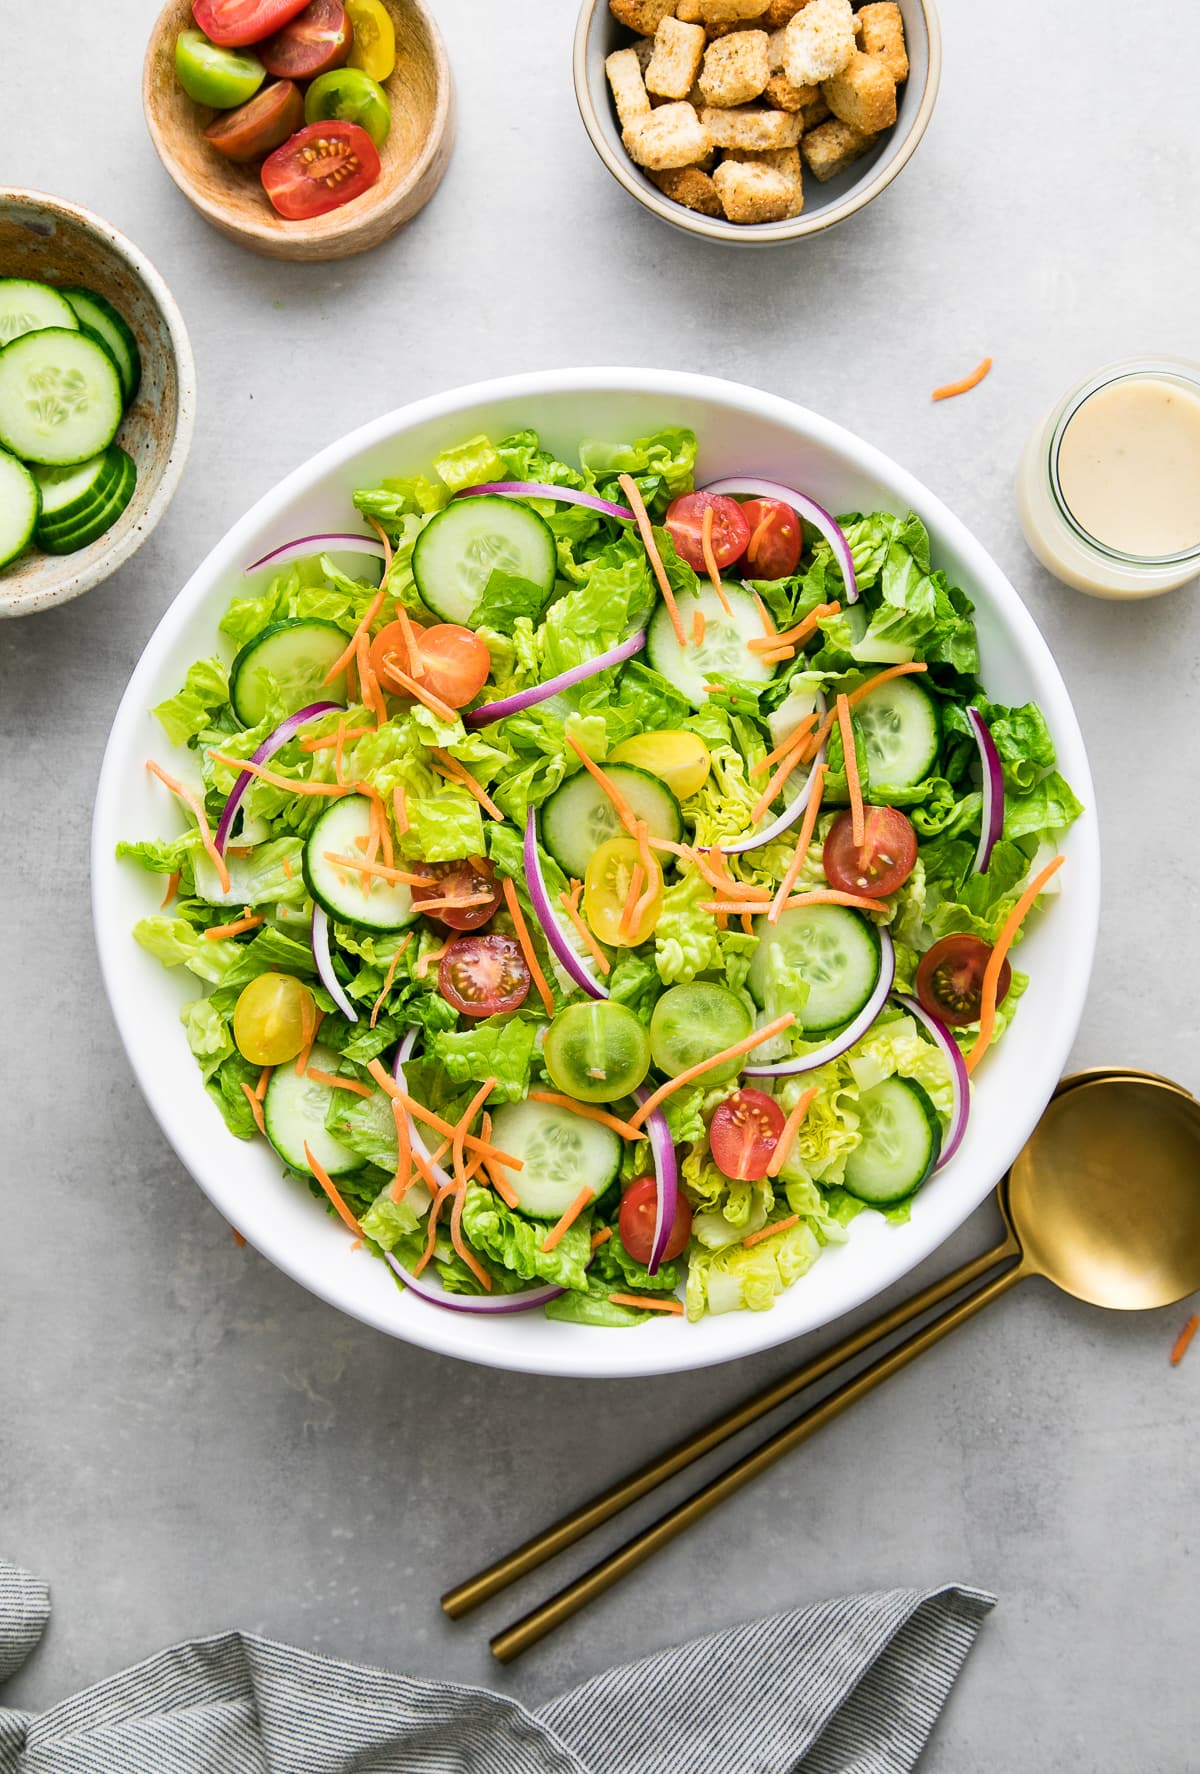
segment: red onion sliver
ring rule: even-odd
[[[846,536],[831,514],[807,495],[772,481],[742,476],[732,476],[710,484],[702,491],[722,495],[745,494],[754,497],[777,499],[790,506],[817,529],[830,546],[840,567],[845,586],[846,603],[855,603],[859,594],[851,550]]]
[[[533,706],[599,673],[625,662],[643,649],[646,643],[645,631],[639,631],[619,645],[549,680],[496,702],[485,704],[463,715],[464,724],[472,729],[482,727]]]
[[[880,927],[881,965],[879,977],[870,997],[864,1007],[847,1027],[823,1046],[807,1054],[771,1065],[745,1066],[744,1075],[750,1077],[768,1077],[787,1076],[814,1070],[839,1057],[862,1038],[870,1028],[886,1003],[895,980],[895,950],[887,927]]]
[[[536,815],[531,807],[527,820],[523,848],[523,858],[527,885],[535,914],[555,958],[574,984],[594,999],[606,999],[609,995],[607,989],[593,974],[590,967],[571,945],[561,928],[547,889],[538,853]]]
[[[253,754],[250,761],[257,765],[264,765],[308,723],[327,713],[337,711],[341,705],[331,702],[320,702],[308,706],[287,717],[262,743]],[[214,840],[217,851],[223,856],[241,800],[254,780],[252,772],[243,771],[239,775],[221,813]]]
[[[293,560],[307,557],[317,553],[366,553],[381,559],[386,558],[384,547],[379,537],[347,533],[330,533],[307,536],[281,545],[245,568],[243,573],[247,576],[270,564],[283,565]]]
[[[978,710],[968,706],[966,713],[980,752],[982,771],[982,830],[974,865],[974,873],[987,873],[992,852],[1003,831],[1005,812],[1003,771],[998,752],[987,725]]]
[[[647,1120],[645,1131],[649,1138],[657,1183],[656,1220],[647,1272],[652,1276],[657,1275],[675,1222],[679,1191],[679,1176],[675,1148],[666,1117],[661,1109],[654,1109]],[[643,1104],[651,1093],[643,1086],[634,1091],[638,1102]]]
[[[393,1078],[401,1089],[408,1093],[408,1087],[403,1065],[413,1056],[420,1032],[414,1027],[406,1033],[399,1045],[393,1063]],[[410,1114],[409,1119],[410,1140],[429,1163],[431,1172],[440,1187],[450,1186],[454,1180],[441,1166],[433,1162],[428,1146],[414,1118]]]
[[[570,488],[540,483],[510,482],[493,482],[470,487],[457,494],[458,498],[492,495],[510,497],[547,499],[582,506],[623,521],[634,522],[634,514],[628,508],[591,494]]]
[[[811,795],[816,767],[825,761],[826,749],[823,743],[810,764],[808,777],[802,789],[786,810],[763,830],[731,842],[708,847],[728,855],[747,853],[778,838],[794,825],[807,808]],[[827,711],[827,705],[823,695],[818,691],[816,697],[818,715],[823,719]]]
[[[566,1290],[560,1286],[546,1285],[507,1295],[458,1295],[447,1292],[436,1279],[430,1279],[423,1275],[419,1278],[403,1267],[391,1253],[386,1252],[385,1259],[410,1292],[425,1302],[452,1311],[470,1314],[495,1316],[521,1313],[546,1304],[562,1295]]]
[[[952,1068],[954,1101],[949,1125],[935,1171],[944,1167],[955,1156],[964,1135],[969,1117],[971,1098],[970,1078],[962,1052],[946,1025],[926,1012],[916,999],[898,994],[896,999],[927,1031],[945,1054]]]
[[[316,905],[313,912],[311,945],[318,975],[322,984],[333,999],[342,1015],[351,1023],[358,1022],[358,1014],[335,975],[330,951],[329,928],[328,916],[323,907]]]

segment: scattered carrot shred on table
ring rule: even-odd
[[[1197,1331],[1200,1327],[1200,1316],[1193,1314],[1188,1320],[1173,1346],[1170,1359],[1173,1366],[1178,1366],[1183,1359]]]
[[[931,396],[932,400],[939,401],[957,396],[971,390],[984,380],[993,366],[993,359],[987,355],[970,374],[957,381],[946,384],[934,389]]]
[[[239,1249],[245,1249],[247,1241],[237,1228],[231,1227],[230,1229],[236,1244]]]

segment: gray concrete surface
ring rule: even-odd
[[[327,1651],[541,1696],[620,1658],[749,1614],[866,1586],[964,1579],[1001,1598],[924,1764],[933,1773],[1196,1767],[1195,1436],[1200,1360],[1167,1365],[1184,1308],[1127,1320],[1086,1310],[1031,1285],[864,1406],[508,1674],[490,1664],[484,1634],[516,1611],[513,1599],[454,1629],[435,1606],[442,1587],[796,1358],[794,1349],[692,1377],[590,1387],[477,1372],[396,1345],[334,1314],[235,1243],[152,1124],[116,1040],[97,977],[88,909],[87,824],[101,749],[121,688],[152,626],[203,552],[262,490],[328,440],[403,400],[492,373],[567,363],[631,362],[709,369],[783,392],[857,429],[927,478],[1013,575],[1063,665],[1091,746],[1105,823],[1105,906],[1097,969],[1076,1059],[1141,1063],[1197,1084],[1195,754],[1200,618],[1193,588],[1144,607],[1101,605],[1055,586],[1024,552],[1009,490],[1018,450],[1035,417],[1070,379],[1130,351],[1196,351],[1195,125],[1179,95],[1165,103],[1162,70],[1200,57],[1200,11],[1160,0],[1076,8],[1016,0],[1001,10],[945,0],[946,78],[927,142],[895,188],[853,225],[795,249],[748,255],[703,248],[659,226],[629,203],[597,162],[577,120],[569,75],[571,0],[439,0],[461,93],[461,139],[442,194],[409,230],[373,256],[342,266],[291,269],[250,258],[205,227],[157,166],[141,118],[138,75],[153,0],[41,0],[35,26],[5,32],[1,176],[82,200],[124,227],[154,258],[184,305],[202,377],[196,448],[179,497],[152,542],[112,583],[61,611],[0,626],[2,1105],[0,1109],[0,1547],[51,1580],[57,1609],[48,1642],[4,1699],[36,1708],[175,1638],[241,1624]],[[990,352],[997,368],[969,400],[931,407],[927,391]],[[927,1269],[932,1274],[994,1234],[988,1208]]]

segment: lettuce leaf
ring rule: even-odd
[[[591,1256],[591,1214],[584,1213],[567,1229],[555,1249],[548,1253],[541,1249],[548,1228],[542,1223],[530,1221],[511,1211],[492,1191],[470,1184],[464,1200],[462,1227],[467,1239],[474,1248],[526,1282],[544,1281],[576,1290],[587,1289],[586,1269]]]
[[[491,1018],[459,1031],[452,1030],[435,1034],[429,1045],[428,1054],[441,1065],[453,1084],[481,1083],[494,1076],[498,1082],[488,1101],[520,1101],[527,1092],[537,1033],[536,1023],[515,1017],[506,1020]]]
[[[228,669],[219,658],[214,657],[196,662],[188,670],[183,687],[176,695],[157,705],[152,711],[172,744],[179,746],[185,745],[210,726],[229,700]]]
[[[612,444],[592,439],[584,440],[579,447],[579,459],[585,471],[593,477],[600,495],[624,503],[624,497],[617,483],[618,475],[627,474],[634,479],[652,515],[660,516],[673,496],[690,489],[693,483],[697,446],[696,435],[689,428],[667,428],[631,444]]]
[[[225,1060],[235,1052],[235,1046],[228,1020],[217,1011],[210,998],[201,998],[185,1004],[180,1013],[189,1047],[200,1065],[206,1083]]]
[[[770,1309],[776,1298],[809,1269],[820,1253],[818,1239],[804,1220],[747,1249],[739,1243],[715,1250],[694,1244],[690,1253],[686,1293],[687,1318],[694,1322],[707,1312],[720,1313],[743,1309],[759,1311]]]

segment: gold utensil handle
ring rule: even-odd
[[[845,1383],[693,1495],[576,1580],[491,1640],[491,1651],[502,1664],[510,1662],[619,1581],[706,1514],[797,1447],[827,1423],[1012,1287],[1027,1271],[1018,1262]]]

